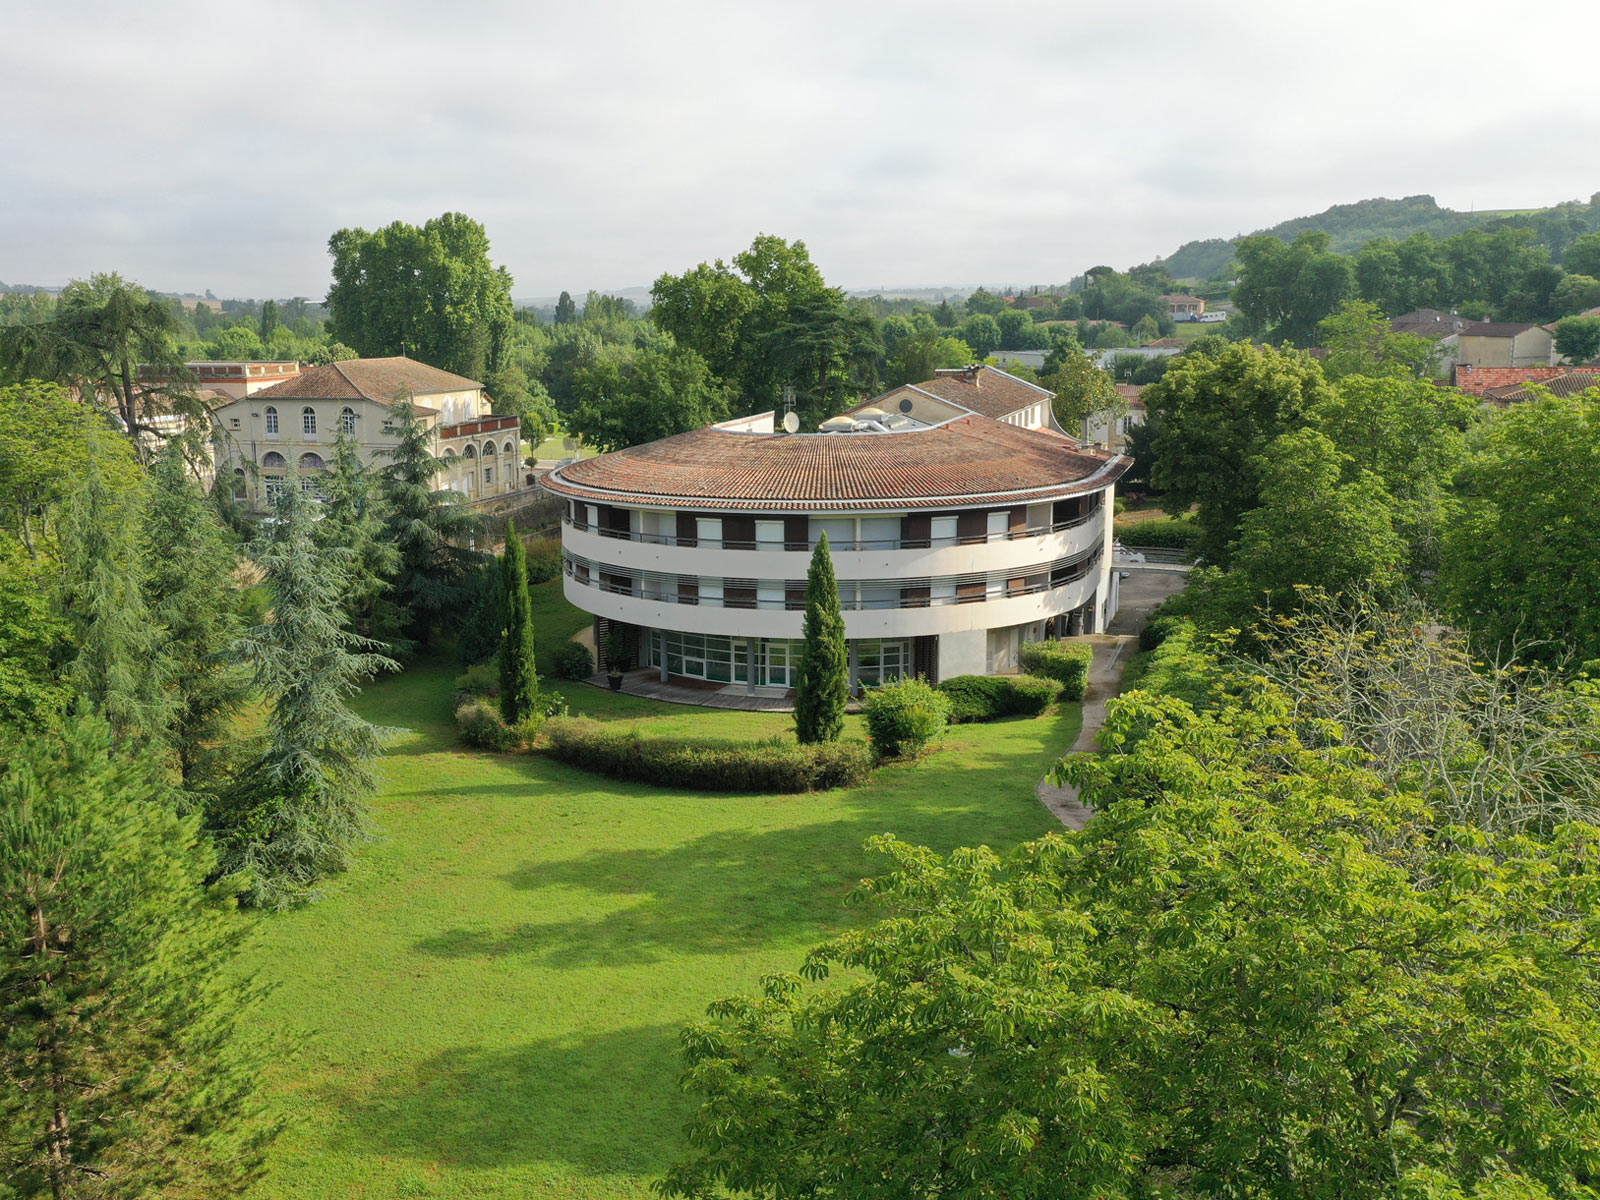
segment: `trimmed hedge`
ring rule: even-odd
[[[1126,546],[1193,550],[1200,537],[1200,529],[1189,517],[1162,518],[1133,522],[1114,522],[1114,537]]]
[[[1089,670],[1093,655],[1093,645],[1081,642],[1042,641],[1024,644],[1019,651],[1019,664],[1027,674],[1040,676],[1058,681],[1062,686],[1062,698],[1069,701],[1081,701],[1085,695]]]
[[[862,713],[872,741],[879,754],[892,757],[919,752],[942,736],[948,724],[952,706],[950,698],[919,677],[906,679],[868,689],[862,704]]]
[[[1140,631],[1138,644],[1141,651],[1153,651],[1177,631],[1183,625],[1187,623],[1184,618],[1174,615],[1162,615],[1151,618]]]
[[[599,722],[580,718],[557,718],[545,723],[540,749],[552,758],[610,778],[646,783],[664,787],[723,792],[794,793],[853,785],[866,777],[873,766],[870,750],[861,742],[841,741],[802,745],[779,739],[745,743],[703,743],[685,739],[645,736],[634,730],[614,730]]]
[[[1058,680],[1030,675],[1010,676],[967,675],[954,677],[940,683],[937,688],[952,701],[950,723],[984,722],[1010,716],[1038,716],[1059,698],[1063,686]]]
[[[497,702],[481,696],[466,701],[457,707],[455,715],[459,735],[464,742],[475,747],[504,753],[519,750],[528,745],[536,734],[543,718],[537,715],[513,726],[505,725]]]
[[[594,656],[587,647],[579,643],[569,641],[561,644],[550,656],[551,672],[553,677],[564,680],[586,680],[594,674],[596,667]]]

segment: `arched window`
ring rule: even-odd
[[[486,457],[496,455],[496,449],[495,445],[492,441],[488,441],[484,444],[482,454]]]
[[[469,444],[463,448],[463,458],[472,459],[476,457],[476,453],[474,447],[470,444]]]
[[[508,440],[504,444],[503,448],[505,453],[510,454],[515,454],[515,445],[513,442]]]
[[[448,464],[453,462],[457,456],[454,448],[446,447],[443,454],[444,461]]]
[[[246,494],[246,475],[243,469],[236,468],[233,472],[233,495],[235,500],[242,500]]]
[[[263,456],[262,463],[263,466],[269,468],[283,468],[286,464],[286,458],[280,453],[272,451],[267,453]]]
[[[279,433],[278,414],[276,408],[272,406],[268,406],[265,410],[266,432],[269,434],[275,434]]]
[[[354,434],[356,426],[356,415],[352,408],[344,407],[341,411],[340,421],[342,431],[347,434]]]
[[[302,415],[303,433],[308,434],[315,434],[317,431],[317,423],[315,411],[312,407],[307,406],[302,409]]]
[[[324,461],[317,453],[307,452],[299,458],[299,468],[303,470],[319,470],[325,467]]]

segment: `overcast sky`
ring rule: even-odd
[[[1580,0],[1538,4],[1269,0],[1168,3],[962,3],[463,0],[142,0],[9,1],[0,51],[0,281],[48,284],[112,269],[154,288],[256,297],[325,294],[330,232],[461,211],[482,222],[520,297],[632,286],[744,248],[758,231],[804,240],[829,281],[849,287],[1060,282],[1098,262],[1123,267],[1167,253],[1189,238],[1232,235],[1364,197],[1429,193],[1451,208],[1529,208],[1600,192],[1600,90],[1578,65],[1600,39],[1600,2]]]

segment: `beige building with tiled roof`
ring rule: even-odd
[[[620,628],[632,661],[660,676],[770,695],[792,688],[800,647],[806,573],[813,547],[827,534],[838,579],[855,685],[919,673],[931,679],[1012,671],[1023,642],[1102,630],[1117,610],[1116,576],[1110,565],[1114,484],[1131,463],[1118,454],[1090,449],[1055,426],[1048,392],[989,368],[973,368],[893,390],[809,432],[784,432],[770,411],[559,467],[540,482],[566,503],[563,538],[566,598],[596,617],[598,645]]]
[[[299,372],[279,383],[217,406],[213,413],[220,443],[217,454],[219,477],[233,480],[234,495],[252,511],[264,511],[292,473],[306,492],[319,492],[321,475],[332,462],[334,443],[341,431],[352,439],[363,465],[382,468],[398,439],[392,419],[392,405],[410,398],[433,435],[433,452],[447,463],[435,485],[477,500],[528,485],[520,451],[520,420],[514,416],[495,416],[482,384],[405,357],[346,360]]]

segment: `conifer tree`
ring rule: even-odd
[[[78,652],[66,672],[83,709],[104,715],[119,742],[164,742],[177,707],[167,688],[173,671],[164,651],[164,635],[146,606],[143,593],[144,567],[137,536],[142,498],[138,489],[118,494],[109,488],[96,454],[90,453],[81,487],[71,502],[61,532],[63,564],[63,601]]]
[[[500,655],[500,706],[503,719],[509,725],[515,725],[533,714],[538,695],[531,602],[528,590],[525,547],[516,532],[514,522],[508,522],[505,550],[502,560],[506,614],[505,632]]]
[[[146,569],[142,591],[152,621],[164,631],[164,651],[171,665],[173,712],[169,736],[184,787],[193,790],[217,774],[217,747],[224,744],[227,725],[248,694],[248,675],[227,652],[240,632],[239,594],[233,580],[236,558],[230,539],[187,470],[180,447],[170,442],[161,452],[152,475],[152,487],[144,517],[143,546]]]
[[[795,720],[798,740],[803,743],[835,741],[840,737],[849,693],[847,645],[836,580],[826,533],[821,535],[808,569],[806,605],[803,627],[804,642],[796,680]]]
[[[457,641],[457,652],[460,665],[468,667],[495,659],[502,649],[506,625],[506,609],[503,568],[500,562],[491,558],[468,576],[464,614]]]
[[[400,557],[394,544],[385,540],[378,499],[372,478],[363,467],[353,441],[342,429],[336,438],[331,467],[326,476],[327,491],[322,520],[315,525],[318,543],[326,548],[340,548],[349,553],[346,584],[341,604],[353,632],[386,644],[392,650],[405,650],[401,637],[402,615],[390,597],[390,581]]]
[[[160,766],[142,751],[113,750],[109,728],[99,716],[79,716],[68,722],[60,739],[39,735],[16,747],[0,784],[0,1070],[0,1192],[7,1197],[231,1197],[256,1177],[276,1125],[264,1117],[257,1089],[264,1049],[248,1032],[257,989],[230,967],[246,928],[233,914],[231,888],[203,886],[215,867],[215,853],[193,818],[151,800],[161,794]]]
[[[362,831],[365,799],[375,785],[373,763],[381,753],[380,733],[345,704],[363,679],[397,665],[376,652],[376,643],[349,632],[338,602],[345,589],[346,550],[320,550],[314,539],[312,505],[291,475],[277,509],[279,520],[249,552],[262,571],[271,606],[268,619],[236,642],[236,652],[253,665],[255,685],[271,705],[264,741],[227,795],[217,798],[208,811],[208,823],[221,847],[224,870],[249,872],[248,902],[261,907],[286,907],[307,900],[316,881],[345,867],[350,847]]]
[[[426,646],[435,627],[458,604],[467,570],[482,557],[463,544],[481,531],[482,521],[452,490],[434,490],[433,481],[445,466],[431,451],[429,429],[410,401],[399,401],[391,409],[399,440],[394,448],[385,452],[393,460],[382,470],[385,537],[397,550],[399,560],[392,580],[394,601],[405,615],[405,634],[415,643]]]

